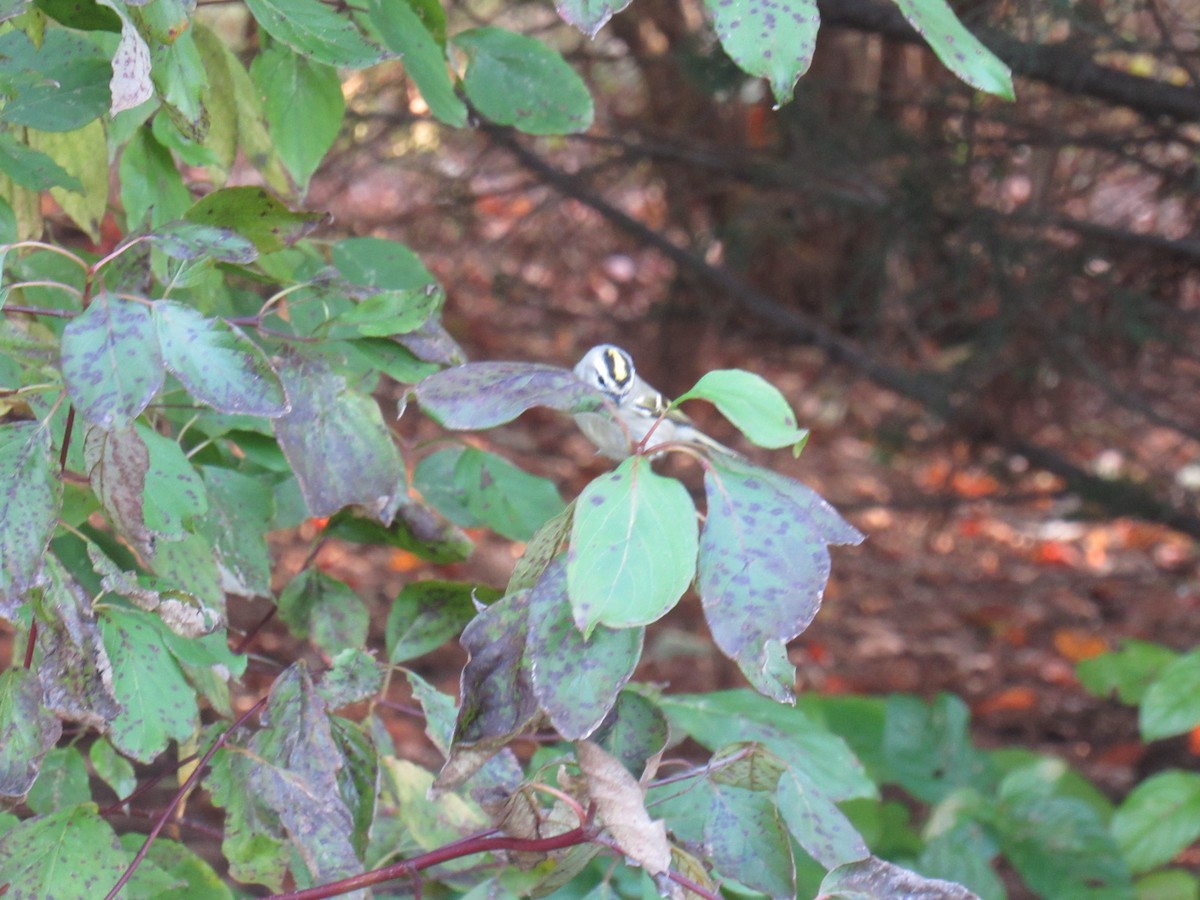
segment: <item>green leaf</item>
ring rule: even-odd
[[[111,73],[109,58],[98,44],[85,35],[55,27],[46,31],[38,47],[21,30],[11,30],[0,36],[0,81],[6,82],[6,102],[0,113],[0,121],[48,132],[75,131],[106,113],[110,105],[109,80]]]
[[[962,80],[976,89],[997,95],[1008,100],[1015,99],[1010,69],[1002,62],[963,26],[945,0],[894,0],[904,16],[918,33],[925,39],[941,61]]]
[[[34,422],[12,422],[0,426],[0,613],[10,618],[24,593],[38,582],[47,548],[53,535],[62,501],[62,487],[54,472],[49,430]]]
[[[80,414],[88,421],[102,428],[113,429],[128,425],[152,400],[162,385],[164,372],[160,348],[150,313],[145,305],[122,299],[106,291],[100,291],[86,310],[67,324],[62,336],[61,363],[67,392]]]
[[[131,232],[147,225],[155,227],[179,218],[194,202],[168,149],[155,138],[152,130],[146,126],[137,129],[122,151],[119,166],[121,204],[125,213],[126,230]],[[169,246],[174,246],[167,237],[164,241]]]
[[[233,900],[233,894],[209,864],[191,850],[177,842],[160,838],[151,845],[147,858],[164,873],[186,887],[187,900]],[[180,895],[180,888],[176,887],[155,897],[154,900],[169,900]],[[137,836],[139,842],[145,839]]]
[[[311,516],[329,516],[347,506],[357,506],[381,522],[389,524],[405,496],[406,486],[402,460],[374,399],[349,388],[342,377],[334,374],[322,363],[289,357],[278,368],[292,406],[290,413],[273,420],[274,432],[298,479]]]
[[[561,557],[550,564],[529,593],[526,658],[531,669],[534,692],[541,708],[549,717],[559,734],[570,740],[586,739],[599,727],[615,704],[620,691],[632,676],[641,656],[644,628],[614,630],[599,626],[586,639],[575,626],[567,593],[566,568]]]
[[[106,738],[100,738],[92,743],[88,752],[90,761],[97,775],[113,790],[117,797],[122,799],[127,797],[137,788],[137,778],[133,765],[116,751],[111,742]]]
[[[693,388],[676,400],[676,404],[688,399],[705,399],[710,401],[755,445],[772,449],[795,445],[807,439],[807,430],[798,428],[795,416],[783,395],[772,385],[760,376],[743,370],[730,369],[712,371],[705,374]]]
[[[302,192],[306,189],[311,177],[339,134],[345,109],[341,83],[336,69],[273,43],[255,57],[250,73],[264,100],[264,110],[276,150]],[[296,115],[297,108],[304,110],[304,115]]]
[[[415,253],[403,244],[388,239],[369,237],[344,238],[331,247],[331,261],[341,275],[354,284],[377,289],[396,291],[417,290],[436,285],[437,281]]]
[[[391,663],[400,663],[432,651],[459,634],[476,613],[474,597],[477,589],[474,584],[431,580],[412,582],[404,587],[391,606],[386,627],[386,643],[388,659]]]
[[[613,472],[592,481],[577,499],[567,566],[567,584],[575,621],[587,638],[598,623],[617,628],[650,624],[660,618],[676,604],[695,576],[698,535],[695,509],[687,490],[676,480],[657,475],[643,457],[629,457]]]
[[[437,372],[421,381],[415,388],[415,394],[425,412],[445,427],[456,430],[487,429],[510,421],[532,407],[543,406],[569,413],[603,407],[603,397],[567,370],[547,365],[503,362],[481,362],[463,365]]]
[[[512,593],[533,586],[554,558],[558,556],[571,532],[575,508],[574,500],[558,514],[546,522],[528,542],[522,555],[515,565],[505,593]]]
[[[207,225],[228,228],[251,240],[261,254],[271,253],[285,248],[305,236],[327,219],[327,215],[305,212],[294,212],[264,188],[245,186],[228,188],[213,192],[195,203],[185,214],[186,220]]]
[[[95,153],[95,147],[105,145],[105,132],[102,123],[96,119],[77,130],[50,132],[28,131],[27,136],[31,148],[45,153],[82,184],[81,192],[58,187],[50,188],[50,194],[68,216],[96,242],[100,237],[100,222],[107,209],[109,177],[106,155]]]
[[[1179,657],[1164,666],[1143,697],[1139,711],[1139,726],[1144,740],[1154,740],[1186,732],[1200,724],[1200,650],[1196,650]]]
[[[242,882],[263,884],[281,892],[287,869],[288,852],[284,845],[284,833],[276,815],[259,800],[257,791],[251,790],[250,781],[255,765],[245,752],[236,752],[223,748],[214,755],[204,783],[214,803],[225,810],[224,838],[221,847],[222,854],[228,862],[230,876]]]
[[[27,819],[0,833],[0,884],[6,884],[12,898],[93,897],[98,885],[112,886],[127,866],[128,856],[121,848],[111,827],[98,816],[95,803],[82,803],[52,813]]]
[[[191,29],[178,34],[172,42],[155,41],[151,51],[152,59],[151,77],[171,124],[185,140],[199,144],[205,141],[211,124],[210,112],[204,101],[209,79],[203,60]],[[135,9],[130,12],[136,19],[143,20],[143,9]],[[209,163],[218,161],[211,153],[206,159]]]
[[[172,541],[180,540],[189,533],[187,529],[197,519],[205,514],[209,507],[206,490],[202,479],[177,442],[156,432],[145,424],[138,423],[134,426],[149,452],[149,469],[146,475],[146,488],[143,494],[144,523],[155,533]]]
[[[633,0],[558,0],[556,7],[557,12],[564,20],[573,25],[593,40],[603,26],[612,16],[626,8]]]
[[[113,691],[123,710],[111,723],[110,739],[121,752],[143,763],[149,763],[166,748],[170,740],[183,741],[192,736],[198,725],[198,712],[194,693],[173,657],[161,651],[163,627],[154,616],[108,608],[100,616],[101,631],[112,666]]]
[[[816,0],[782,0],[778,3],[767,0],[705,0],[705,5],[713,19],[716,32],[722,46],[731,59],[746,73],[768,79],[777,103],[782,104],[791,100],[796,82],[808,69],[814,52],[820,19]]]
[[[528,541],[546,521],[562,512],[564,504],[553,482],[529,474],[513,466],[501,457],[473,448],[453,447],[438,451],[421,461],[414,475],[414,485],[431,504],[452,521],[464,527],[486,526],[512,540]]]
[[[1167,869],[1151,873],[1137,880],[1134,886],[1137,900],[1200,900],[1200,876],[1178,869]]]
[[[337,770],[338,792],[343,803],[350,811],[353,823],[350,839],[357,858],[362,858],[366,853],[375,816],[380,776],[380,756],[364,728],[344,718],[332,716],[330,722],[334,740],[343,758],[343,763]],[[376,666],[377,688],[382,685],[382,673]],[[372,663],[370,655],[360,650],[354,653]],[[318,689],[322,697],[326,697],[325,691]],[[334,705],[327,700],[329,707]]]
[[[484,27],[460,32],[450,42],[468,58],[462,86],[469,100],[484,117],[498,124],[512,126],[528,134],[559,134],[583,132],[592,125],[594,111],[591,98],[584,83],[560,55],[533,38],[496,28]]]
[[[1200,838],[1200,773],[1171,770],[1157,773],[1138,784],[1117,810],[1111,822],[1111,831],[1133,873],[1145,872],[1169,862],[1180,852]]]
[[[331,66],[362,69],[380,62],[386,56],[381,49],[366,39],[350,17],[340,13],[316,0],[247,0],[247,5],[258,24],[273,37],[302,55]]]
[[[10,668],[0,673],[0,798],[7,807],[21,802],[38,776],[43,757],[54,747],[62,733],[61,723],[42,703],[42,686],[36,672],[23,668]]]
[[[48,155],[18,142],[9,131],[0,131],[0,168],[16,183],[31,190],[40,191],[59,186],[82,193],[84,189],[80,179],[69,173]]]
[[[600,727],[591,738],[625,766],[636,777],[641,777],[648,761],[666,747],[670,736],[667,721],[660,709],[650,700],[633,690],[625,689],[619,693],[612,714]]]
[[[378,544],[404,549],[421,559],[440,564],[460,562],[470,557],[473,547],[471,540],[456,526],[439,520],[433,512],[419,503],[409,502],[402,504],[393,522],[388,527],[342,512],[332,519],[326,529],[326,536],[364,544]]]
[[[149,563],[164,589],[182,591],[189,606],[199,606],[203,620],[222,619],[225,613],[225,595],[223,591],[212,545],[206,538],[186,532],[180,540],[157,540],[154,554]]]
[[[43,761],[43,771],[26,798],[26,805],[37,814],[44,814],[88,802],[92,800],[86,763],[78,748],[70,746],[52,749]]]
[[[289,406],[282,385],[262,350],[239,330],[220,319],[208,319],[190,306],[161,299],[153,304],[153,313],[164,365],[183,385],[195,399],[221,412],[274,418],[287,413]]]
[[[209,511],[199,529],[215,547],[225,589],[242,596],[271,596],[271,560],[265,537],[274,513],[274,497],[271,485],[260,479],[225,467],[200,467],[206,492],[211,501]]]
[[[295,577],[281,593],[278,602],[279,616],[297,637],[308,638],[317,646],[331,655],[343,650],[361,647],[365,644],[369,625],[369,613],[364,603],[348,585],[317,570],[307,569]]]
[[[860,834],[827,794],[815,783],[794,769],[787,769],[780,778],[776,791],[776,801],[780,812],[792,835],[805,851],[827,869],[870,856],[870,851]]]
[[[857,544],[863,536],[841,518],[831,506],[805,485],[736,458],[721,455],[704,474],[708,511],[700,542],[698,586],[709,628],[719,649],[737,663],[755,689],[782,702],[792,699],[794,673],[783,646],[807,628],[817,613],[831,568],[827,544]]]
[[[441,367],[436,364],[422,361],[411,351],[396,341],[384,338],[361,338],[348,342],[343,345],[352,357],[356,356],[361,359],[366,370],[375,370],[383,373],[401,384],[415,384],[436,371]]]
[[[773,793],[751,790],[726,784],[714,785],[705,828],[705,846],[711,849],[711,859],[720,873],[775,898],[796,897],[795,862],[788,833],[775,803]]]
[[[359,335],[366,337],[388,337],[413,331],[441,310],[445,295],[435,285],[420,289],[382,291],[359,301],[354,307],[333,319],[333,324],[351,327]]]
[[[388,49],[400,55],[407,73],[416,85],[434,117],[451,126],[461,128],[467,124],[467,108],[457,95],[447,69],[445,54],[416,11],[405,2],[389,2],[385,0],[370,0],[370,17]]]
[[[1165,666],[1178,657],[1177,653],[1162,645],[1136,640],[1125,640],[1118,651],[1107,653],[1081,661],[1077,667],[1077,674],[1084,688],[1097,697],[1106,698],[1115,693],[1122,703],[1135,705],[1141,702],[1147,690]]]
[[[35,4],[38,9],[57,21],[71,28],[82,30],[97,30],[121,32],[121,20],[113,10],[99,5],[95,0],[35,0]]]
[[[942,693],[930,706],[917,697],[897,695],[888,698],[884,734],[884,749],[889,781],[893,781],[922,801],[933,803],[942,800],[953,790],[978,783],[986,771],[986,758],[972,746],[969,734],[969,711],[959,698]]]
[[[210,257],[219,261],[243,265],[253,262],[258,256],[258,251],[250,240],[230,229],[182,221],[173,221],[156,228],[149,238],[167,255],[175,259],[194,260]],[[171,301],[157,301],[156,307]]]
[[[658,704],[670,721],[674,732],[684,732],[711,751],[731,742],[755,742],[761,744],[837,802],[858,797],[877,797],[878,791],[844,741],[819,725],[798,709],[782,706],[746,689],[698,695],[673,695],[659,699]]]

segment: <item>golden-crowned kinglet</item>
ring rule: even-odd
[[[637,375],[631,356],[624,350],[612,344],[600,344],[590,349],[573,369],[576,376],[605,395],[612,405],[611,409],[576,414],[574,418],[585,436],[607,457],[620,460],[631,455],[632,449],[654,429],[648,444],[655,445],[671,442],[688,443],[713,452],[737,456],[736,452],[709,437],[695,427],[689,418],[677,409],[672,409],[660,393]]]

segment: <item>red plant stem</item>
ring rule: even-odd
[[[105,900],[113,900],[129,880],[148,853],[153,842],[166,825],[172,813],[197,783],[212,757],[235,731],[266,704],[268,696],[264,695],[248,710],[244,713],[225,731],[216,740],[200,760],[193,772],[168,804],[132,861],[117,882],[105,897]]]
[[[60,475],[66,471],[68,452],[73,430],[75,415],[75,409],[73,405],[69,405],[68,410],[60,453]]]
[[[31,669],[32,665],[38,631],[38,627],[36,619],[31,619],[27,642],[25,650],[24,661],[24,668],[27,670]]]
[[[356,876],[298,891],[274,895],[267,900],[320,900],[388,881],[412,875],[416,872],[450,860],[476,854],[502,850],[521,852],[542,852],[574,846],[588,842],[592,836],[591,828],[580,827],[559,835],[540,839],[525,839],[505,837],[476,837],[453,843],[405,861],[370,871]]]

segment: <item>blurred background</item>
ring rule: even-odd
[[[988,0],[955,4],[956,12],[1015,70],[1015,104],[972,92],[941,66],[889,3],[822,2],[823,24],[812,69],[800,80],[793,103],[776,110],[764,83],[744,77],[724,55],[694,0],[641,0],[589,40],[561,22],[548,4],[452,2],[452,23],[506,25],[560,48],[594,90],[598,123],[584,136],[536,140],[491,127],[455,132],[434,122],[399,65],[353,74],[344,86],[351,125],[313,184],[308,205],[333,212],[338,230],[397,238],[415,249],[448,289],[447,325],[472,359],[519,359],[570,365],[593,343],[612,340],[631,350],[643,375],[667,394],[679,394],[707,369],[742,366],[782,388],[813,436],[802,457],[753,451],[753,456],[817,488],[870,537],[862,547],[835,550],[833,581],[818,619],[791,649],[805,690],[866,693],[955,691],[971,704],[977,738],[987,746],[1020,744],[1061,754],[1114,794],[1163,766],[1196,767],[1200,744],[1195,735],[1146,746],[1137,740],[1136,710],[1088,695],[1076,681],[1075,664],[1134,637],[1182,650],[1200,645],[1200,582],[1197,570],[1200,482],[1200,190],[1200,5],[1194,0]],[[480,440],[573,493],[604,467],[567,419],[537,412]],[[735,668],[712,652],[695,605],[686,604],[652,632],[645,675],[689,691],[741,684]],[[460,572],[502,585],[517,549],[499,544],[482,549]],[[391,597],[418,563],[398,555],[379,573],[346,575]],[[732,440],[732,430],[703,407],[692,411],[720,440]],[[414,443],[429,430],[406,416],[400,430]],[[424,674],[455,679],[459,658]]]

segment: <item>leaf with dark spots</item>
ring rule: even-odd
[[[496,752],[535,721],[538,708],[525,648],[527,638],[529,591],[522,591],[504,597],[480,612],[464,631],[460,641],[470,656],[461,676],[461,703],[456,723],[451,753],[437,781],[438,788],[453,788],[466,780]]]
[[[38,632],[38,646],[41,652],[38,674],[43,688],[45,705],[63,720],[79,722],[103,730],[122,710],[114,694],[111,662],[100,635],[100,631],[92,610],[90,597],[66,571],[55,555],[46,558],[47,583],[33,594],[35,614],[41,626]]]
[[[705,478],[708,512],[700,542],[698,586],[710,630],[720,650],[736,662],[756,689],[782,702],[792,700],[794,670],[786,658],[784,644],[804,631],[817,613],[830,572],[829,544],[858,544],[864,536],[843,520],[831,506],[805,485],[738,459],[722,457],[714,461]]]
[[[239,330],[220,319],[209,319],[189,306],[171,301],[158,301],[153,306],[153,314],[166,368],[175,375],[194,398],[221,412],[278,418],[291,408],[281,382],[262,350]]]
[[[328,214],[293,211],[274,195],[261,187],[239,186],[215,191],[196,202],[184,215],[188,221],[204,225],[230,229],[250,240],[260,253],[269,253],[284,249],[304,237],[328,219]]]
[[[817,0],[705,0],[705,5],[713,19],[716,32],[723,48],[740,68],[749,74],[768,79],[777,103],[790,101],[797,80],[809,68],[815,47],[819,23]]]
[[[918,33],[925,39],[941,61],[962,80],[974,88],[1011,100],[1014,96],[1011,72],[1007,66],[966,29],[945,0],[893,0],[903,15]]]
[[[567,592],[565,563],[560,556],[547,567],[529,594],[526,657],[531,669],[534,691],[540,706],[563,737],[573,740],[587,738],[598,728],[614,705],[620,691],[629,680],[640,658],[644,628],[609,629],[598,625],[586,640],[573,621]]]
[[[511,421],[532,407],[543,406],[567,412],[576,412],[600,409],[604,403],[603,397],[568,370],[547,365],[513,362],[470,363],[433,374],[420,382],[415,389],[417,399],[428,414],[445,427],[456,430],[486,429]]]
[[[145,523],[143,500],[147,473],[150,466],[150,453],[135,428],[131,427],[108,431],[94,426],[87,430],[84,443],[85,462],[90,483],[110,520],[118,532],[139,550],[150,550],[152,546],[152,535]]]
[[[0,673],[0,800],[7,806],[22,800],[37,778],[42,759],[56,744],[62,732],[61,722],[42,704],[42,684],[35,672],[22,668],[11,668]]]
[[[175,259],[190,260],[210,257],[219,261],[244,265],[254,261],[258,256],[258,252],[252,241],[229,228],[185,221],[174,221],[161,226],[147,237],[168,256]]]
[[[7,618],[14,615],[24,593],[39,581],[44,556],[54,531],[62,501],[62,485],[54,474],[49,430],[34,422],[14,422],[0,426],[0,614]]]
[[[401,458],[375,400],[348,387],[343,377],[332,372],[324,362],[289,357],[278,367],[288,396],[293,401],[289,413],[272,421],[279,445],[295,472],[311,516],[329,516],[348,506],[358,507],[382,523],[390,523],[407,490]]]
[[[850,898],[854,900],[889,900],[900,897],[910,900],[978,900],[977,895],[958,884],[938,879],[927,878],[914,872],[875,857],[871,857],[848,863],[831,871],[821,883],[819,897]]]
[[[109,430],[124,427],[143,411],[162,386],[164,375],[162,355],[150,312],[145,305],[120,298],[102,290],[84,312],[67,324],[63,332],[61,348],[61,366],[68,395],[81,415],[90,423]]]

